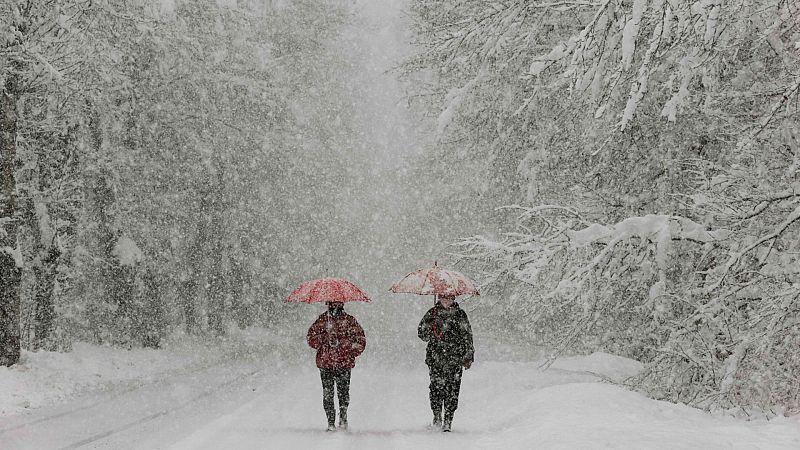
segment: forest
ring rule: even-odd
[[[784,407],[797,410],[800,390],[800,278],[800,94],[800,2],[780,0],[607,0],[550,2],[413,1],[414,24],[423,49],[405,68],[411,73],[421,70],[435,74],[434,81],[418,94],[429,104],[428,114],[436,123],[435,157],[448,162],[441,167],[460,170],[455,178],[476,180],[451,195],[464,204],[477,204],[503,232],[474,233],[459,239],[457,257],[482,275],[482,283],[501,297],[486,312],[511,325],[514,333],[548,346],[555,355],[568,350],[605,350],[644,362],[647,368],[631,383],[658,398],[710,408]]]
[[[308,0],[1,0],[0,17],[0,365],[16,365],[22,350],[68,351],[78,340],[124,348],[153,347],[178,328],[190,335],[223,335],[230,327],[271,326],[295,312],[281,304],[291,288],[304,279],[323,276],[342,259],[375,257],[367,250],[386,237],[392,265],[405,253],[437,243],[438,258],[473,276],[483,288],[476,308],[481,320],[509,338],[547,349],[551,356],[602,351],[641,361],[646,369],[625,384],[652,397],[704,408],[797,412],[800,407],[800,3],[796,0],[410,0],[407,10],[414,52],[391,69],[405,81],[407,105],[421,139],[408,167],[377,175],[366,173],[368,150],[357,146],[363,123],[347,89],[347,62],[329,47],[351,20],[347,2]],[[396,221],[341,212],[371,210],[359,193],[375,189],[371,202],[395,204],[402,213]],[[398,199],[391,183],[404,183],[408,198]],[[409,232],[431,233],[416,243],[404,239]]]
[[[336,179],[299,161],[315,151],[319,167],[338,164],[327,150],[337,146],[348,125],[334,120],[343,102],[324,91],[336,79],[337,62],[328,60],[321,48],[344,20],[341,10],[315,1],[293,1],[276,8],[255,1],[247,8],[231,9],[223,2],[82,1],[4,1],[0,15],[3,104],[2,314],[2,363],[13,364],[21,348],[65,349],[76,339],[126,346],[156,346],[168,330],[179,323],[190,332],[222,333],[228,320],[245,326],[266,320],[271,303],[253,302],[254,298],[282,294],[279,271],[301,278],[309,264],[295,265],[289,235],[317,235],[324,224],[302,214],[312,206],[299,203],[329,190]],[[301,182],[314,172],[315,185]]]

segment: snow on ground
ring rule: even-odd
[[[119,389],[122,384],[131,389],[141,384],[150,383],[181,372],[193,371],[214,365],[231,358],[240,358],[268,343],[282,341],[287,338],[252,330],[248,331],[231,330],[231,335],[225,340],[197,340],[179,333],[172,336],[165,342],[162,349],[135,349],[127,350],[84,343],[74,343],[72,351],[64,353],[43,351],[33,352],[23,350],[20,364],[8,368],[0,365],[0,416],[18,414],[47,405],[51,405],[90,391]]]
[[[284,393],[266,392],[176,443],[171,449],[258,448],[266,443],[272,448],[298,448],[489,449],[592,449],[596,448],[639,449],[800,449],[800,423],[788,419],[748,422],[726,417],[715,417],[689,407],[656,401],[600,381],[591,371],[608,378],[631,370],[631,361],[609,355],[596,354],[584,358],[576,357],[564,362],[570,369],[554,368],[542,370],[539,362],[480,362],[464,374],[461,401],[451,434],[429,430],[426,425],[430,419],[427,401],[427,373],[424,366],[409,371],[375,366],[357,368],[353,373],[349,432],[325,433],[317,371],[310,368],[299,370],[283,389]]]
[[[642,370],[643,364],[637,361],[622,357],[601,352],[597,352],[587,356],[573,357],[563,357],[556,360],[551,366],[554,369],[559,369],[575,371],[584,371],[615,382],[621,382],[627,378],[634,376]]]
[[[319,374],[313,364],[313,354],[300,335],[287,337],[251,332],[232,340],[240,350],[220,351],[220,347],[183,344],[161,351],[128,351],[79,346],[75,355],[29,355],[25,368],[0,371],[0,385],[5,386],[23,370],[41,380],[60,380],[84,374],[102,373],[106,377],[123,381],[54,405],[45,405],[24,414],[0,416],[0,449],[155,449],[344,448],[437,449],[494,448],[593,449],[597,448],[638,449],[800,449],[800,420],[793,418],[748,421],[709,414],[686,406],[657,401],[602,381],[631,375],[640,369],[636,362],[604,353],[561,359],[544,371],[536,352],[477,337],[480,359],[464,374],[461,399],[452,434],[427,429],[430,417],[427,395],[427,372],[420,347],[389,354],[378,346],[368,347],[368,354],[352,373],[350,431],[326,433]],[[53,383],[61,393],[78,384],[73,377],[71,383]],[[209,360],[223,353],[232,355],[226,359]],[[1,396],[0,403],[7,404],[7,397]],[[72,367],[79,360],[84,368]],[[67,375],[54,373],[63,368]]]

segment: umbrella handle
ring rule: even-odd
[[[431,323],[431,331],[433,335],[437,338],[441,338],[443,335],[443,330],[439,330],[436,325],[437,319],[436,309],[434,305],[433,312],[433,320]],[[435,299],[437,296],[437,294],[435,294]]]

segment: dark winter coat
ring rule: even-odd
[[[318,368],[332,369],[353,368],[355,364],[355,359],[364,351],[366,344],[365,333],[355,318],[343,311],[335,316],[326,310],[310,327],[307,334],[307,341],[309,346],[317,350],[316,363]]]
[[[466,314],[456,302],[449,308],[445,308],[439,302],[427,312],[421,321],[418,328],[418,335],[420,339],[427,342],[426,358],[425,363],[430,366],[443,367],[461,366],[466,363],[472,363],[474,359],[474,352],[472,331]]]

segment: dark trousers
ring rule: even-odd
[[[351,372],[350,368],[336,369],[327,369],[321,368],[320,372],[323,390],[323,407],[325,411],[329,425],[334,425],[336,417],[334,402],[334,385],[338,394],[340,417],[346,421],[346,411],[349,404],[349,388]]]
[[[461,379],[463,370],[461,366],[429,366],[430,380],[430,400],[431,408],[435,417],[440,419],[443,407],[445,414],[445,421],[452,420],[452,416],[458,406],[458,399],[460,391]]]

